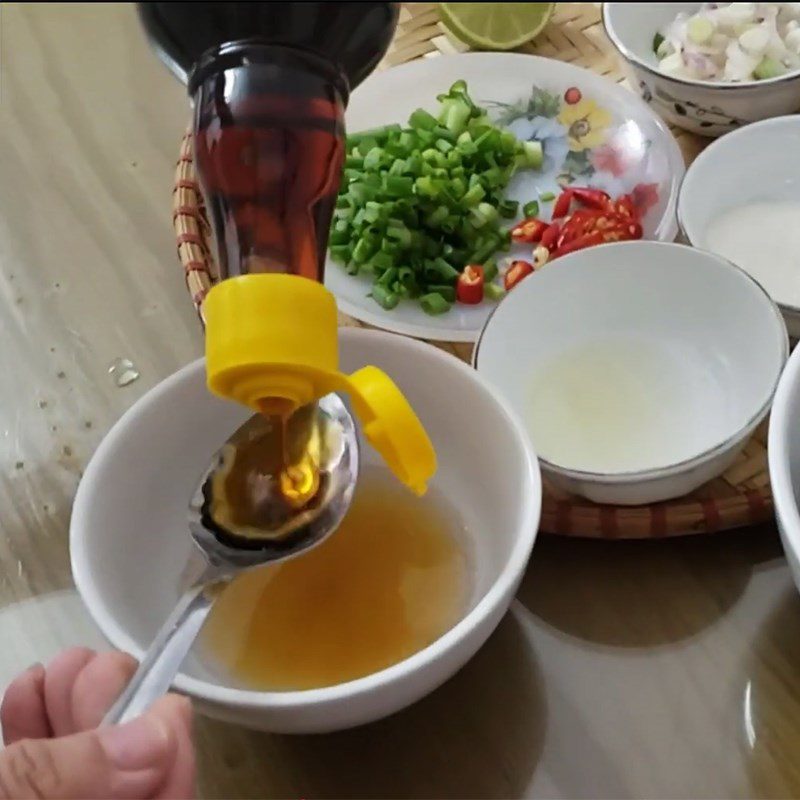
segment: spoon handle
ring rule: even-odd
[[[175,608],[160,630],[130,682],[106,715],[102,724],[109,725],[123,723],[140,715],[153,703],[168,691],[185,657],[196,638],[214,602],[214,591],[208,591],[208,584],[201,583],[190,588],[183,594]]]

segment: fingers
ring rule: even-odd
[[[95,656],[94,650],[83,647],[75,647],[62,652],[49,663],[46,670],[44,685],[45,704],[53,735],[62,736],[74,733],[77,729],[73,716],[72,691],[79,673]]]
[[[35,739],[48,737],[52,734],[46,711],[44,692],[45,668],[37,663],[17,677],[8,687],[0,705],[0,723],[2,727],[4,744],[9,745],[20,739],[28,738]]]
[[[52,734],[56,736],[66,735],[96,727],[134,673],[137,665],[131,656],[118,652],[109,652],[98,654],[87,648],[72,648],[58,655],[47,667],[44,682],[45,707]]]
[[[168,695],[157,702],[149,712],[157,715],[171,726],[176,736],[177,747],[175,757],[166,781],[159,790],[157,797],[166,800],[191,800],[195,797],[196,773],[195,753],[192,738],[192,709],[190,701],[186,698],[175,695]]]
[[[138,665],[134,658],[124,653],[113,651],[95,655],[77,674],[71,693],[71,714],[74,727],[71,732],[88,730],[98,726],[109,709],[132,677]]]
[[[58,655],[46,668],[36,664],[12,682],[0,707],[0,717],[7,749],[0,753],[0,799],[33,797],[42,798],[133,798],[152,797],[188,800],[195,797],[196,768],[193,743],[191,703],[186,699],[172,694],[161,699],[144,716],[125,725],[94,730],[136,670],[136,660],[118,652],[99,654],[85,648],[74,648]]]
[[[88,648],[71,648],[56,656],[45,670],[41,665],[36,665],[20,675],[9,687],[0,706],[0,715],[5,743],[10,744],[20,739],[66,735],[96,726],[135,670],[136,664],[132,657],[119,653],[106,653],[98,655]]]
[[[0,753],[0,799],[5,800],[28,798],[62,798],[66,800],[112,798],[119,800],[135,800],[156,795],[169,782],[178,751],[178,739],[175,728],[160,714],[151,712],[128,723],[53,739],[22,739]]]

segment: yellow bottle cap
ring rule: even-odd
[[[347,377],[347,385],[356,415],[362,423],[364,436],[381,455],[388,466],[398,478],[420,496],[425,493],[428,481],[436,471],[436,458],[434,449],[424,428],[406,398],[389,376],[376,367],[367,366]]]
[[[361,422],[364,435],[397,477],[416,493],[422,494],[436,469],[435,451],[419,419],[395,383],[379,369],[368,366],[349,376],[339,372],[337,317],[335,298],[322,284],[295,275],[273,274],[252,274],[224,280],[211,290],[205,300],[207,381],[209,389],[218,396],[236,401],[258,412],[263,411],[265,399],[285,400],[294,408],[313,402],[333,391],[350,393],[354,412]]]

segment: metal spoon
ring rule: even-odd
[[[359,446],[353,419],[340,398],[332,393],[294,415],[296,433],[307,436],[313,429],[319,436],[319,488],[311,501],[298,510],[288,507],[268,476],[253,468],[238,486],[247,490],[246,504],[258,521],[255,532],[262,534],[255,538],[252,518],[246,522],[247,536],[238,528],[220,522],[218,478],[231,462],[232,447],[241,454],[270,434],[269,423],[263,416],[254,416],[233,434],[211,460],[189,505],[189,530],[196,547],[186,569],[190,584],[158,633],[132,679],[104,719],[104,724],[122,723],[139,715],[167,691],[200,630],[221,588],[242,571],[295,556],[320,543],[338,527],[351,502],[359,467]]]

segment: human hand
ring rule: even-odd
[[[134,658],[119,652],[96,653],[86,648],[72,648],[61,653],[46,668],[37,664],[20,675],[9,686],[0,706],[0,722],[6,747],[0,754],[0,800],[31,798],[78,800],[147,800],[151,798],[192,799],[195,791],[195,761],[191,733],[191,706],[188,700],[171,694],[159,700],[145,714],[128,723],[96,729],[137,668]]]

